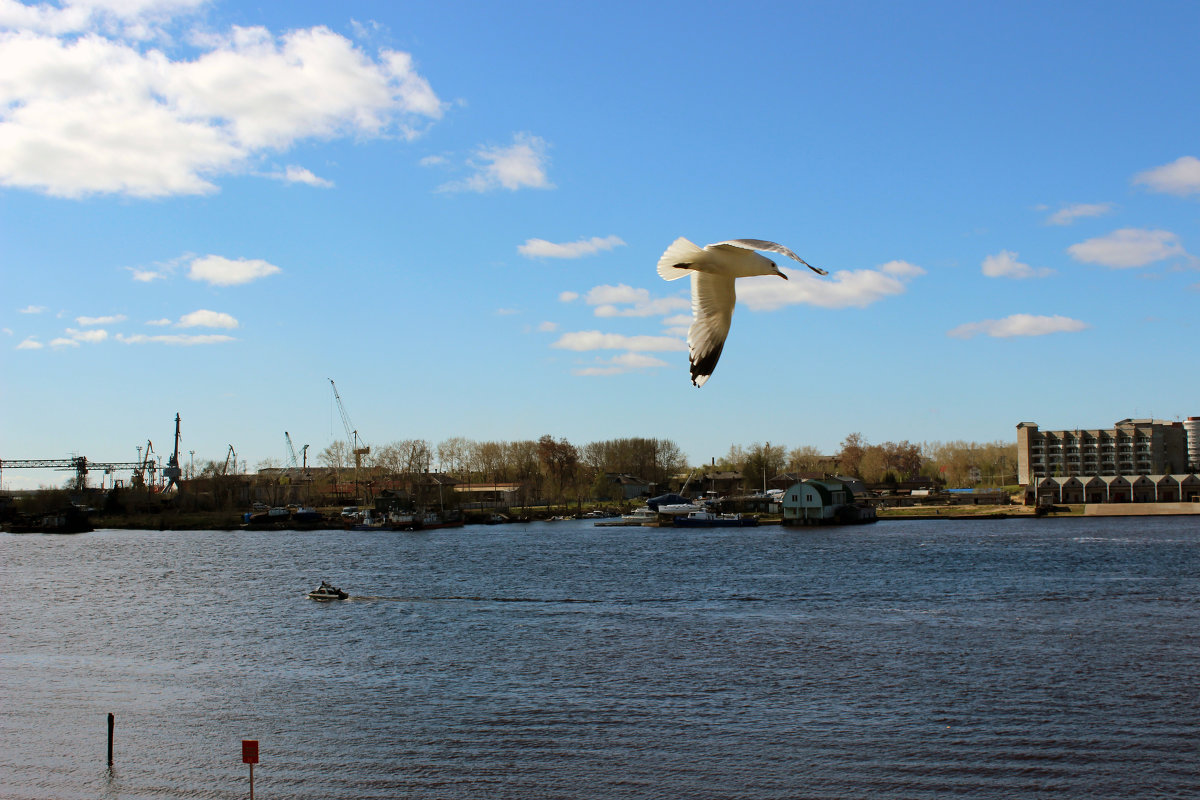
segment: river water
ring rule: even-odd
[[[691,530],[595,527],[587,522],[538,523],[415,533],[98,531],[76,536],[0,536],[0,798],[242,798],[249,793],[240,740],[261,741],[254,790],[257,798],[897,798],[1192,798],[1200,791],[1200,519],[1173,518],[885,522],[856,528]],[[351,592],[349,601],[317,604],[304,595],[323,578]],[[107,713],[116,714],[114,768],[106,767]]]

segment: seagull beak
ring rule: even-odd
[[[788,276],[781,271],[780,272],[777,268],[776,273],[779,277],[781,277],[785,279],[785,280],[789,280]]]

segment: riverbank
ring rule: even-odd
[[[878,509],[878,520],[882,522],[898,520],[968,520],[1051,518],[1089,516],[1155,516],[1200,514],[1200,503],[1139,503],[1135,504],[1074,504],[1057,505],[1040,515],[1034,507],[1018,505],[946,506],[915,506]],[[93,527],[112,529],[192,531],[207,530],[239,530],[245,527],[241,513],[227,512],[178,512],[167,510],[155,513],[117,514],[92,514],[90,520]],[[523,523],[563,519],[563,510],[538,507],[506,511],[468,511],[465,515],[467,524],[490,524]],[[340,508],[324,509],[326,523],[306,524],[306,528],[341,529]],[[761,515],[760,525],[780,524],[780,518],[775,515]]]

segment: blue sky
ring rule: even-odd
[[[357,429],[374,445],[404,438],[514,440],[549,434],[579,443],[624,436],[670,437],[698,464],[754,441],[834,450],[851,431],[872,440],[1009,440],[1022,419],[1053,428],[1103,426],[1130,415],[1175,419],[1200,413],[1200,384],[1192,351],[1200,293],[1200,106],[1195,100],[1200,4],[1176,3],[312,3],[95,0],[43,4],[0,0],[0,457],[132,460],[147,438],[167,452],[177,411],[195,460],[222,459],[230,443],[248,463],[285,458],[284,430],[316,452],[343,434],[327,379],[334,378]],[[792,279],[742,279],[731,333],[713,378],[699,390],[688,381],[686,281],[666,283],[654,273],[658,256],[679,235],[702,244],[738,237],[777,240],[831,273],[826,279],[781,263]],[[5,471],[6,488],[65,477]]]

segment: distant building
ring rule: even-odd
[[[1037,485],[1045,478],[1134,476],[1141,475],[1167,475],[1184,472],[1188,467],[1188,440],[1183,423],[1143,419],[1124,419],[1107,429],[1041,431],[1035,422],[1022,422],[1017,425],[1018,481],[1023,486]]]
[[[785,490],[781,502],[784,525],[854,524],[875,521],[876,513],[864,484],[856,479],[827,477],[822,479],[809,479],[795,484]]]
[[[1187,435],[1187,457],[1189,464],[1188,469],[1195,471],[1200,471],[1200,417],[1192,416],[1182,423]]]
[[[696,487],[697,483],[704,494],[714,494],[718,496],[723,496],[733,494],[741,494],[745,492],[744,477],[741,472],[733,471],[718,471],[714,470],[706,472],[698,478],[693,477],[692,486]],[[694,489],[693,493],[697,493]]]
[[[1200,475],[1193,473],[1163,475],[1093,476],[1047,477],[1026,487],[1026,504],[1133,503],[1159,503],[1200,502]]]
[[[633,475],[621,473],[606,473],[605,478],[612,487],[614,494],[622,500],[631,500],[636,498],[649,496],[653,488],[653,484]]]

